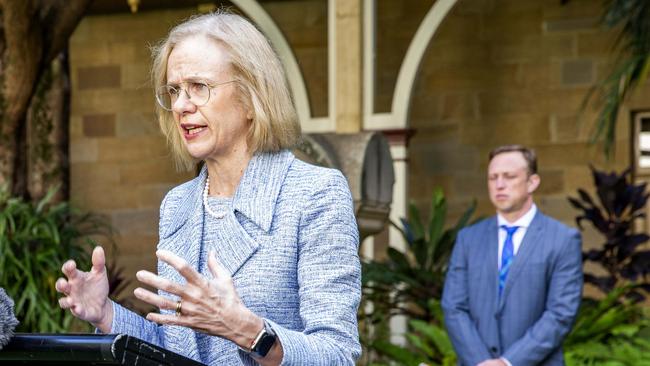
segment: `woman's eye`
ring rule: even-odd
[[[169,87],[167,88],[169,96],[177,96],[179,93],[179,89],[173,87]]]
[[[191,83],[187,86],[189,87],[191,92],[194,93],[199,93],[203,92],[206,88],[206,85],[202,83]]]

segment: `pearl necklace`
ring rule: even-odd
[[[209,183],[209,176],[207,176],[205,186],[203,192],[203,204],[207,213],[211,216],[217,219],[221,219],[225,217],[226,213],[227,212],[223,212],[218,214],[213,211],[210,207],[208,203]]]

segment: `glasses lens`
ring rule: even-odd
[[[190,101],[197,106],[201,106],[205,105],[208,101],[210,96],[210,89],[205,83],[195,82],[190,82],[187,86],[187,91],[190,97]]]
[[[171,110],[173,102],[177,99],[180,90],[168,85],[164,85],[166,86],[161,86],[157,88],[156,93],[156,99],[160,106],[167,110]]]
[[[208,103],[210,95],[210,88],[207,84],[198,82],[188,82],[185,90],[190,102],[197,106],[202,106]],[[180,86],[177,87],[169,85],[165,85],[157,88],[156,93],[156,99],[160,106],[167,110],[171,111],[174,104],[179,97],[182,91]]]

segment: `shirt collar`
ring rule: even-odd
[[[498,226],[499,228],[503,225],[510,226],[516,226],[522,228],[527,228],[529,227],[537,212],[537,206],[533,203],[530,209],[521,217],[513,223],[508,222],[501,214],[497,214]]]

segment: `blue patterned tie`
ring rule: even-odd
[[[517,226],[511,226],[501,225],[500,227],[505,230],[507,234],[504,243],[502,251],[501,261],[501,265],[499,273],[499,294],[500,296],[505,286],[507,276],[511,265],[514,258],[514,249],[513,236],[519,227]]]

